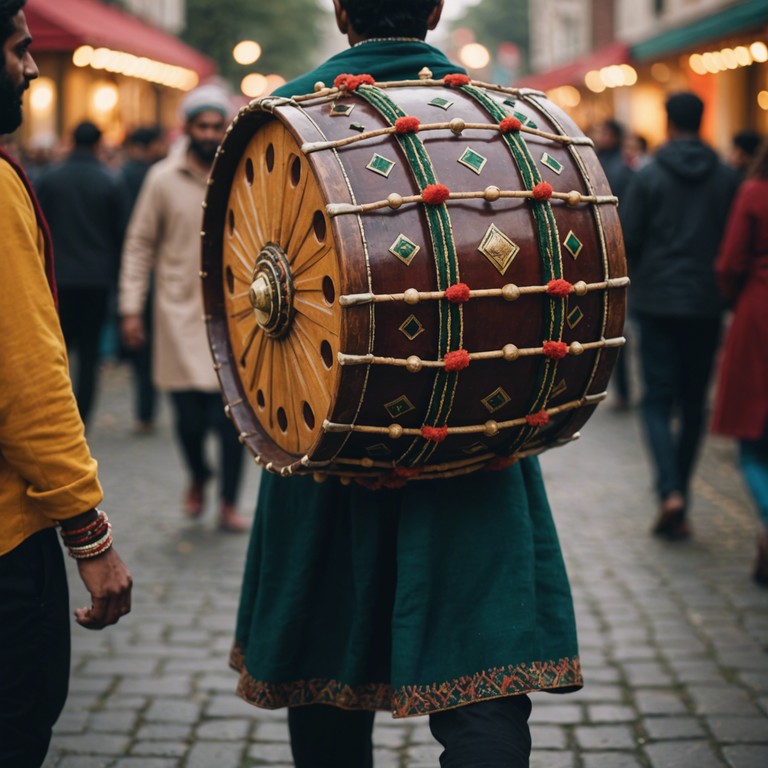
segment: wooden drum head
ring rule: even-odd
[[[602,397],[620,344],[627,277],[616,206],[589,140],[541,94],[455,79],[435,82],[427,71],[419,81],[374,84],[364,75],[292,100],[268,97],[244,107],[231,126],[214,163],[204,213],[202,277],[210,344],[228,412],[257,463],[286,475],[298,472],[337,475],[377,487],[504,466],[523,456],[572,440]]]

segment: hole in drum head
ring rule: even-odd
[[[332,280],[329,276],[324,276],[322,283],[322,289],[325,300],[329,305],[333,305],[335,298],[335,289],[334,284]]]
[[[327,229],[326,221],[322,211],[319,210],[314,213],[312,224],[315,236],[320,243],[324,242],[326,237]]]
[[[265,406],[265,399],[263,391],[259,389],[256,396],[258,406],[263,409]]]
[[[313,430],[315,426],[315,417],[312,409],[308,402],[303,402],[303,416],[306,426],[311,430]]]
[[[265,158],[267,170],[271,173],[274,167],[275,159],[275,152],[273,144],[269,144],[266,150],[266,154]]]
[[[235,225],[235,217],[234,212],[231,208],[228,213],[228,223],[230,235],[234,235]]]
[[[277,419],[279,427],[283,433],[287,432],[288,424],[287,416],[285,411],[283,407],[279,407],[277,411]]]
[[[291,165],[291,181],[293,186],[297,186],[299,184],[301,177],[301,170],[302,170],[300,158],[295,157]]]
[[[333,351],[331,345],[327,340],[323,340],[320,347],[320,351],[322,360],[326,368],[330,370],[333,365]]]
[[[228,289],[230,294],[234,293],[234,275],[232,270],[230,266],[227,266],[225,272],[226,281]]]
[[[249,158],[247,158],[245,164],[245,172],[247,183],[252,187],[254,180],[254,168],[252,160]]]

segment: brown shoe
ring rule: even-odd
[[[671,541],[678,541],[688,538],[691,533],[690,527],[686,518],[686,507],[685,500],[681,493],[675,491],[669,494],[662,503],[659,516],[652,530],[653,534]]]
[[[204,492],[205,484],[201,481],[193,481],[187,490],[183,502],[183,511],[186,516],[193,518],[197,518],[201,516],[204,510]]]
[[[243,517],[238,514],[235,505],[228,502],[222,502],[220,510],[219,525],[219,529],[225,532],[234,533],[239,533],[246,532],[249,528],[249,522]]]
[[[753,574],[753,580],[759,585],[764,586],[768,586],[768,531],[764,531],[758,539],[758,548],[757,557]]]

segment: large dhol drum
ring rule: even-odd
[[[319,84],[314,93],[292,99],[268,97],[245,106],[231,125],[214,164],[204,213],[202,274],[210,342],[228,413],[259,464],[285,475],[309,472],[355,478],[373,487],[502,467],[522,456],[572,440],[602,398],[620,345],[625,312],[626,267],[616,205],[591,144],[566,115],[537,92],[502,88],[454,76],[436,82],[426,70],[420,80],[374,84],[368,76],[342,76],[333,88]]]

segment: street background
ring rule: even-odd
[[[661,542],[648,535],[655,510],[636,411],[616,412],[609,402],[600,407],[576,443],[543,455],[542,464],[574,591],[586,688],[573,695],[534,694],[532,768],[764,768],[768,763],[768,592],[750,582],[757,525],[735,464],[730,441],[708,438],[695,483],[692,509],[693,539],[684,543]],[[171,435],[168,407],[163,408],[159,431],[151,436],[131,435],[130,382],[126,367],[107,367],[90,441],[98,460],[118,549],[135,578],[133,612],[116,626],[94,634],[73,625],[73,662],[70,699],[55,732],[46,768],[285,768],[292,765],[284,711],[259,711],[235,697],[236,675],[227,667],[247,538],[215,530],[214,491],[210,489],[208,514],[198,523],[184,519],[179,508],[185,480]],[[375,721],[376,768],[436,768],[440,749],[430,735],[426,718],[395,721],[384,712]],[[253,514],[259,471],[251,464],[241,496],[241,511]],[[88,602],[70,561],[73,608]]]

